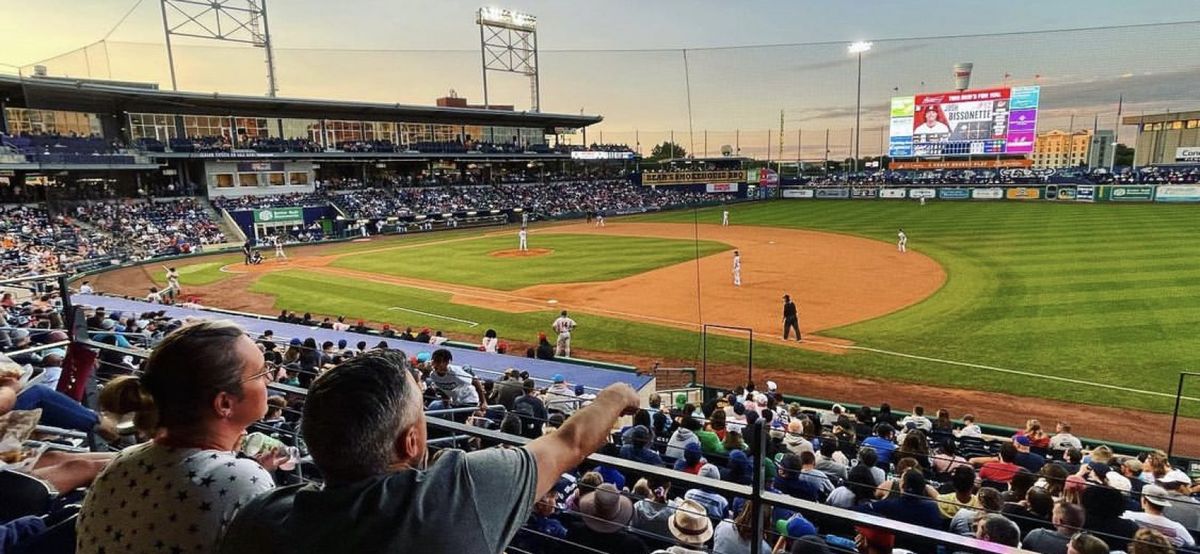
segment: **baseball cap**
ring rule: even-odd
[[[767,382],[766,380],[767,390],[770,392],[775,392],[778,388],[778,386],[776,382],[768,380]]]
[[[706,463],[699,469],[697,476],[712,479],[720,480],[720,471],[716,466],[710,463]]]
[[[303,343],[302,342],[300,338],[293,338],[289,341],[289,345],[294,346],[299,346]]]
[[[810,535],[814,535],[818,532],[815,526],[800,514],[796,514],[787,520],[779,520],[776,525],[776,529],[779,534],[792,538],[798,538]]]
[[[565,377],[561,374],[554,374],[552,377],[552,381],[555,383],[564,383],[565,381]]]
[[[1169,507],[1173,504],[1166,499],[1167,491],[1161,487],[1156,485],[1145,485],[1141,491],[1142,499],[1162,508]]]

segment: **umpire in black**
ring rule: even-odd
[[[792,302],[789,295],[783,295],[784,304],[783,309],[784,331],[784,340],[788,340],[790,330],[794,328],[797,342],[802,340],[800,330],[798,324],[798,313],[796,305]]]

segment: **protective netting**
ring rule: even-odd
[[[857,58],[847,52],[847,42],[819,43],[675,50],[571,51],[544,44],[540,54],[542,110],[546,112],[602,114],[604,122],[589,129],[587,141],[637,145],[646,154],[654,144],[671,139],[695,154],[718,155],[723,144],[748,155],[793,160],[841,159],[852,152],[857,90]],[[890,97],[952,90],[954,63],[974,62],[971,88],[1031,85],[1042,86],[1038,130],[1116,127],[1118,100],[1123,98],[1124,115],[1197,109],[1200,99],[1191,89],[1199,69],[1194,53],[1200,22],[1190,22],[1006,34],[878,40],[862,59],[861,155],[873,157],[886,149]],[[474,104],[482,104],[481,60],[479,51],[277,49],[275,55],[280,96],[429,104],[452,89]],[[173,48],[180,90],[258,95],[267,91],[266,64],[262,48],[214,45],[180,38]],[[165,90],[172,86],[163,44],[104,41],[20,68],[22,75],[32,75],[36,64],[45,66],[48,75],[158,83]],[[523,110],[531,106],[529,80],[521,75],[492,73],[489,77],[489,101]],[[1130,143],[1133,130],[1124,129],[1118,139]]]

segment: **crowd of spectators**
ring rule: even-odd
[[[933,552],[933,543],[808,510],[767,509],[764,537],[753,536],[753,512],[744,498],[724,493],[705,483],[749,484],[761,465],[771,492],[1045,554],[1121,552],[1162,554],[1194,550],[1200,515],[1191,478],[1158,450],[1127,457],[1104,445],[1086,445],[1061,421],[1052,432],[1034,419],[1010,436],[986,436],[969,414],[956,422],[945,409],[928,416],[920,405],[902,416],[888,406],[815,410],[788,403],[772,381],[760,392],[753,382],[692,405],[684,395],[653,395],[646,405],[625,384],[598,391],[572,385],[561,375],[537,383],[513,360],[499,376],[456,365],[438,333],[373,329],[364,323],[280,313],[279,322],[369,334],[355,344],[263,334],[252,339],[227,322],[174,320],[160,312],[110,314],[99,308],[86,318],[94,341],[156,350],[137,373],[134,361],[118,353],[101,353],[101,413],[70,403],[69,387],[38,385],[17,397],[17,410],[43,408],[42,419],[111,436],[122,453],[51,457],[22,471],[49,482],[88,489],[76,527],[80,552],[187,549],[228,552],[315,552],[341,548],[375,551],[417,541],[434,551],[748,553],[751,541],[763,541],[763,552]],[[496,449],[487,438],[427,445],[424,410],[471,409],[441,416],[533,440],[521,449]],[[9,335],[6,350],[58,340],[49,297],[20,303],[0,299],[10,324],[24,325],[28,332]],[[683,486],[656,473],[610,467],[583,460],[597,445],[603,452],[636,463],[688,472],[702,480]],[[62,352],[50,351],[32,359],[0,360],[0,371],[25,363],[61,373]],[[21,385],[0,375],[0,417],[14,405],[4,399]],[[452,533],[434,521],[479,521],[480,528]],[[309,390],[306,395],[267,392],[271,381]],[[502,353],[505,346],[490,329],[479,348]],[[618,426],[621,413],[633,418]]]
[[[263,209],[277,207],[305,207],[328,206],[328,199],[323,193],[294,193],[274,195],[228,196],[220,196],[212,199],[212,203],[215,208],[229,211],[255,209]]]
[[[184,254],[200,250],[205,246],[224,243],[227,239],[202,201],[192,198],[153,201],[131,200],[85,203],[77,204],[73,209],[74,218],[103,232],[114,239],[116,248],[124,259],[142,260],[160,256]]]

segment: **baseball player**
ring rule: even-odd
[[[168,287],[163,293],[170,297],[175,297],[181,293],[181,289],[179,281],[180,277],[178,271],[173,267],[168,267],[164,265],[163,267],[167,270],[166,277],[168,283]]]
[[[897,242],[898,251],[902,253],[906,252],[906,246],[908,238],[906,234],[901,227],[898,232],[898,244]]]
[[[598,227],[605,227],[605,222],[604,215],[602,211],[597,211],[595,218],[595,225]]]
[[[519,239],[519,251],[528,251],[527,240],[527,231],[525,228],[521,228],[518,233]]]
[[[733,285],[740,287],[741,283],[741,276],[740,278],[741,267],[740,254],[738,250],[734,250],[732,271],[733,275]]]
[[[275,236],[273,240],[274,243],[275,257],[277,259],[287,260],[287,257],[284,251],[284,242],[282,236]]]
[[[558,334],[555,353],[556,356],[563,356],[570,357],[570,343],[572,331],[576,325],[575,321],[568,317],[567,311],[563,310],[560,315],[552,324],[552,329]]]
[[[726,210],[723,210],[722,219],[722,226],[728,226],[729,224],[729,213],[728,209],[724,209]]]
[[[926,198],[925,197],[921,197],[919,200],[920,207],[921,206],[925,206],[926,202]]]

